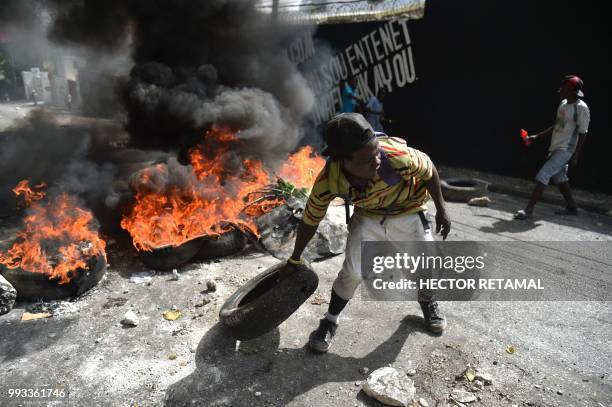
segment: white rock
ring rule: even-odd
[[[172,272],[172,280],[174,281],[178,281],[179,279],[179,274],[177,269],[173,269]]]
[[[361,367],[359,370],[360,373],[364,375],[367,375],[369,372],[369,368],[365,367]]]
[[[475,375],[475,380],[478,380],[482,382],[486,385],[490,385],[493,384],[493,377],[488,373],[481,371],[478,370]]]
[[[429,407],[429,404],[425,399],[421,398],[420,397],[418,401],[421,407]]]
[[[258,391],[257,391],[253,394],[257,397],[261,397],[262,393]]]
[[[409,368],[406,372],[407,375],[412,376],[416,375],[417,372],[416,369],[412,368],[410,370]]]
[[[385,404],[393,406],[406,406],[415,395],[415,391],[414,382],[403,373],[391,367],[383,367],[372,372],[362,387],[366,394]]]
[[[121,321],[121,323],[125,326],[137,326],[139,322],[139,320],[137,316],[134,311],[130,310],[125,313],[124,317]]]
[[[463,389],[454,389],[451,393],[451,398],[461,403],[469,403],[477,400],[477,397],[473,394]]]

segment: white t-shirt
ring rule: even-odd
[[[569,145],[576,130],[576,125],[578,126],[578,130],[576,134],[587,134],[590,120],[590,112],[588,106],[582,99],[578,99],[575,103],[568,104],[567,100],[563,99],[559,106],[557,112],[556,122],[553,130],[549,152],[560,150],[565,150],[573,152],[575,148],[575,144]]]
[[[380,121],[381,115],[383,112],[383,104],[376,96],[372,96],[369,100],[366,105],[366,119],[372,126],[374,130],[380,132],[384,132],[384,129]]]

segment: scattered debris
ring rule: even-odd
[[[361,367],[359,370],[359,372],[363,375],[367,375],[369,372],[370,371],[368,367]]]
[[[328,302],[325,297],[320,296],[316,296],[309,302],[314,305],[318,305],[327,304]]]
[[[172,352],[168,354],[168,358],[169,360],[173,360],[177,359],[178,355],[174,352]]]
[[[137,272],[139,273],[135,273],[130,277],[130,281],[136,284],[146,284],[151,283],[152,279],[154,275],[154,272]]]
[[[487,207],[491,201],[488,197],[484,196],[482,197],[476,197],[472,198],[468,201],[468,205],[472,206]]]
[[[261,397],[262,393],[258,391],[257,391],[253,394],[257,397]]]
[[[480,380],[474,380],[473,385],[471,390],[474,391],[479,391],[483,389],[484,389],[484,383]]]
[[[52,317],[52,314],[47,312],[36,313],[24,312],[21,317],[21,321],[26,321],[35,320],[39,319]]]
[[[172,276],[171,280],[174,281],[179,281],[179,274],[177,269],[173,269],[172,272]]]
[[[395,406],[405,406],[415,395],[415,389],[413,380],[407,377],[407,375],[391,367],[384,367],[373,371],[367,379],[362,388],[367,395],[385,404]]]
[[[0,274],[0,315],[8,313],[13,307],[17,296],[17,292],[13,286],[2,276]]]
[[[493,377],[488,373],[478,370],[476,372],[475,379],[482,382],[485,385],[492,385],[493,383]]]
[[[473,367],[469,366],[461,373],[462,374],[456,376],[455,379],[456,381],[466,380],[470,382],[474,381],[474,380],[476,376],[476,371]]]
[[[417,369],[411,368],[407,370],[406,373],[409,376],[415,376],[417,372],[416,370]]]
[[[214,292],[217,290],[217,286],[215,282],[216,281],[211,280],[207,280],[206,284],[208,293],[209,292]]]
[[[450,397],[451,399],[460,403],[469,403],[473,402],[477,400],[477,397],[473,394],[463,389],[455,389],[451,391]]]
[[[162,314],[164,319],[169,321],[173,321],[176,320],[182,316],[182,315],[181,311],[177,310],[169,310],[167,311],[166,311]]]
[[[561,390],[557,390],[557,394],[559,395],[563,395],[565,393]]]
[[[423,398],[419,398],[418,401],[419,405],[422,407],[429,407],[429,403]]]
[[[50,313],[54,317],[62,316],[62,315],[74,313],[79,311],[79,307],[76,303],[68,301],[53,301],[47,302],[43,301],[39,301],[30,305],[26,310],[31,313]]]
[[[516,347],[512,345],[508,345],[506,349],[506,352],[510,354],[512,354],[516,353],[517,349]]]
[[[124,318],[121,320],[121,324],[125,326],[130,326],[134,327],[138,325],[139,324],[139,320],[135,312],[131,310],[129,310],[124,314]]]
[[[199,308],[204,306],[211,302],[212,301],[208,298],[206,297],[202,299],[201,302],[200,302],[196,304],[195,305],[196,308]]]
[[[119,307],[124,305],[128,302],[127,298],[117,297],[116,298],[108,297],[106,302],[103,304],[102,308],[105,309],[109,309],[113,307]]]

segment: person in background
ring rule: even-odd
[[[32,89],[30,94],[32,102],[34,106],[37,106],[37,93],[35,89]]]
[[[71,111],[72,109],[72,96],[70,92],[68,92],[66,98],[66,102],[68,110]]]
[[[383,88],[381,88],[376,96],[369,97],[370,98],[365,106],[366,119],[371,125],[375,132],[384,132],[384,129],[382,123],[385,119],[384,112],[384,107],[383,103],[386,95],[386,90]]]
[[[342,92],[342,103],[341,112],[346,113],[353,113],[358,105],[360,100],[357,96],[357,83],[355,78],[350,78],[345,85]]]
[[[535,177],[536,184],[529,202],[525,208],[516,212],[514,216],[515,219],[527,219],[532,217],[534,207],[540,199],[547,185],[551,182],[557,185],[566,202],[566,209],[554,213],[562,215],[578,215],[578,207],[572,195],[568,180],[568,162],[576,167],[580,152],[585,140],[590,120],[590,113],[588,105],[580,98],[584,97],[582,79],[574,75],[566,75],[563,80],[558,92],[562,100],[557,110],[556,123],[552,126],[534,135],[528,136],[529,141],[542,137],[552,135],[546,162]]]

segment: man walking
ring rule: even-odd
[[[386,92],[384,88],[381,88],[376,96],[371,96],[366,105],[365,104],[366,119],[370,124],[375,131],[380,132],[384,132],[384,129],[382,123],[385,119],[384,112],[384,107],[383,103],[386,96]]]
[[[361,258],[361,242],[366,241],[434,241],[426,212],[426,203],[431,196],[435,202],[437,230],[445,240],[450,230],[450,223],[442,196],[437,170],[427,155],[415,149],[408,147],[403,139],[389,137],[380,133],[376,133],[362,115],[355,113],[343,113],[328,122],[325,133],[327,147],[322,154],[331,157],[315,181],[304,212],[303,219],[298,228],[294,251],[288,261],[289,264],[300,264],[302,252],[316,231],[318,225],[325,215],[331,200],[340,196],[354,204],[355,212],[350,221],[344,263],[333,285],[328,311],[317,329],[310,335],[309,346],[315,352],[327,352],[337,329],[340,314],[362,281]],[[440,333],[446,328],[446,321],[440,314],[432,292],[419,292],[419,300],[427,327],[433,332]],[[389,172],[396,175],[398,183],[390,182]]]
[[[527,219],[532,217],[534,207],[540,199],[547,185],[551,182],[557,185],[566,202],[566,209],[554,213],[564,215],[578,215],[577,205],[573,198],[568,181],[568,164],[577,165],[580,152],[585,140],[590,120],[589,106],[580,98],[584,97],[583,88],[583,81],[578,76],[569,75],[564,77],[558,92],[562,100],[557,110],[556,124],[543,131],[527,138],[533,140],[545,136],[552,135],[546,162],[535,177],[536,184],[529,202],[525,208],[516,212],[514,216],[515,219]]]

